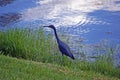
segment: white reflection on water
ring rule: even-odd
[[[79,25],[92,24],[108,24],[107,22],[101,21],[92,17],[88,16],[87,14],[96,10],[105,10],[116,11],[120,11],[120,4],[116,4],[115,2],[120,0],[99,0],[101,1],[95,0],[39,0],[39,1],[35,3],[39,5],[38,6],[28,9],[22,12],[23,14],[23,20],[28,21],[33,21],[40,20],[42,22],[41,25],[46,24],[46,25],[49,24],[54,24],[56,26],[68,26],[66,27],[71,26]]]

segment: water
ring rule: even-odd
[[[75,51],[79,50],[79,46],[81,46],[82,45],[78,43],[81,43],[88,44],[87,47],[88,50],[85,52],[89,52],[92,51],[88,45],[90,44],[94,45],[98,43],[102,40],[107,40],[112,42],[114,46],[120,44],[120,0],[99,0],[101,1],[95,0],[0,0],[0,30],[5,29],[12,25],[17,26],[21,26],[29,28],[37,29],[39,27],[44,25],[48,25],[52,24],[56,26],[60,34],[67,34],[65,35],[69,36],[70,42],[69,45],[73,46],[71,47],[73,48],[74,46]],[[120,54],[120,50],[116,53]],[[73,43],[76,45],[72,45],[70,43]],[[77,47],[76,44],[79,44]],[[78,53],[77,51],[76,54]],[[32,24],[32,28],[31,26]]]

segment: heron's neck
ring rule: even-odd
[[[55,28],[52,30],[54,30],[55,36],[57,40],[58,43],[60,41]]]

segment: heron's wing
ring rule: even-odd
[[[66,55],[69,56],[73,55],[72,54],[68,45],[61,41],[58,45],[61,52]]]

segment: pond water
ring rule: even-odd
[[[94,44],[98,43],[102,40],[108,40],[112,42],[112,43],[116,45],[120,44],[120,0],[99,0],[101,1],[95,0],[0,0],[0,30],[5,29],[12,25],[17,26],[23,26],[23,28],[31,28],[36,29],[41,26],[45,25],[49,25],[52,24],[56,26],[58,31],[62,34],[62,33],[71,35],[72,36],[72,40],[71,42],[75,41],[80,42],[87,44]],[[120,54],[119,51],[116,53]],[[89,49],[88,52],[90,51]]]

